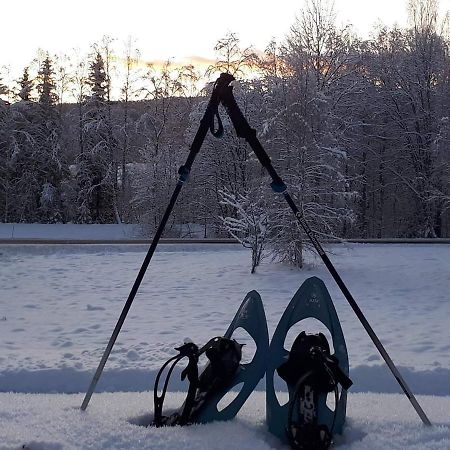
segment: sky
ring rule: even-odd
[[[272,38],[283,39],[304,4],[304,0],[228,0],[224,2],[200,0],[157,0],[129,0],[125,1],[109,0],[78,0],[70,3],[64,0],[23,0],[19,2],[2,2],[2,18],[0,30],[1,53],[0,66],[6,65],[21,71],[36,55],[39,48],[46,50],[51,54],[72,53],[72,48],[78,48],[83,52],[88,51],[92,43],[97,42],[106,34],[117,39],[116,47],[120,48],[122,43],[130,36],[136,40],[136,44],[145,60],[185,59],[194,56],[212,59],[214,44],[228,32],[236,32],[243,46],[251,46],[263,51]],[[335,0],[335,7],[340,23],[353,23],[360,35],[367,36],[374,23],[380,20],[387,24],[405,24],[407,19],[406,8],[407,0],[380,0],[369,2],[358,0]],[[440,0],[445,3],[450,7],[450,0]]]

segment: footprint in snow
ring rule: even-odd
[[[84,328],[78,328],[74,330],[73,333],[77,334],[88,331],[88,329]]]
[[[65,348],[73,346],[73,345],[72,341],[67,341],[61,342],[60,340],[56,340],[52,342],[52,346],[56,347]]]
[[[131,350],[127,352],[126,357],[130,360],[135,361],[139,359],[139,354],[135,351]]]
[[[87,308],[88,311],[105,310],[105,308],[100,306],[95,306],[88,304],[86,308]]]

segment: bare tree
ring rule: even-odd
[[[270,233],[269,213],[265,204],[264,197],[261,197],[256,190],[245,194],[234,194],[225,189],[220,191],[221,203],[228,206],[232,210],[233,215],[220,218],[226,231],[246,248],[250,248],[252,253],[251,274],[255,273],[256,268],[260,263],[266,247]]]
[[[120,166],[120,197],[118,200],[120,215],[123,221],[128,212],[127,209],[130,199],[130,184],[128,178],[127,164],[130,157],[130,147],[134,128],[132,126],[132,118],[130,112],[130,106],[133,101],[137,99],[138,91],[137,83],[141,75],[139,67],[139,61],[140,55],[139,50],[134,47],[135,43],[130,36],[125,43],[124,52],[124,58],[125,68],[122,82],[120,103],[122,108],[122,117],[119,140],[121,145]]]
[[[217,57],[216,63],[208,69],[207,74],[211,75],[218,72],[225,72],[237,77],[245,77],[249,68],[253,65],[256,59],[255,51],[251,47],[243,48],[241,47],[240,40],[236,34],[230,31],[226,36],[218,41],[214,47]]]

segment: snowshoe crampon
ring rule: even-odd
[[[269,346],[267,324],[263,305],[259,294],[255,291],[251,291],[246,296],[227,330],[223,336],[213,338],[201,348],[192,343],[187,343],[176,349],[180,353],[168,360],[163,366],[156,377],[154,389],[154,418],[151,426],[168,426],[228,420],[233,419],[265,373],[267,353]],[[163,405],[170,377],[175,365],[184,358],[188,358],[188,363],[181,375],[182,380],[188,378],[189,386],[185,402],[179,410],[169,416],[163,416]],[[253,339],[256,345],[256,351],[252,360],[247,364],[241,364],[242,350],[242,345],[232,339],[233,332],[239,328],[243,328]],[[242,387],[237,396],[224,408],[218,409],[218,404],[227,393],[241,383]],[[209,361],[204,370],[199,374],[198,364],[199,358],[204,353]],[[160,395],[158,393],[159,383],[162,373],[165,368],[169,369]]]
[[[341,433],[345,422],[347,390],[353,382],[348,378],[349,368],[347,351],[339,320],[330,296],[323,282],[315,276],[305,281],[290,302],[277,327],[270,345],[266,378],[266,412],[269,431],[293,448],[301,450],[320,450],[329,448],[334,433]],[[324,334],[308,334],[304,331],[300,332],[289,351],[284,348],[287,333],[295,324],[306,318],[315,318],[324,324],[331,334],[335,353],[330,355],[330,346]],[[289,396],[288,403],[281,405],[275,392],[274,380],[275,370],[286,384]],[[327,396],[334,393],[334,402],[327,401]]]

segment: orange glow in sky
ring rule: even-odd
[[[244,47],[251,46],[263,50],[272,38],[282,39],[293,23],[305,0],[228,0],[224,2],[200,0],[174,0],[168,1],[136,0],[119,1],[115,0],[78,0],[71,2],[64,0],[24,0],[2,2],[2,21],[0,29],[0,40],[2,48],[0,55],[0,65],[7,64],[25,66],[35,57],[38,47],[53,53],[70,53],[73,47],[87,51],[92,43],[97,42],[105,35],[115,37],[121,44],[130,36],[136,39],[144,60],[165,60],[169,58],[181,59],[193,54],[212,59],[214,55],[213,48],[216,42],[228,32],[236,32]],[[406,19],[406,0],[379,0],[372,2],[357,0],[335,0],[335,7],[341,22],[353,22],[361,34],[365,34],[378,17],[389,25],[396,21],[402,24]]]
[[[263,51],[272,38],[281,41],[288,32],[306,0],[229,0],[222,2],[208,0],[173,0],[169,1],[149,0],[77,0],[70,2],[66,0],[24,0],[2,2],[0,34],[1,49],[0,56],[0,66],[11,66],[12,70],[21,72],[35,57],[39,48],[54,54],[72,54],[75,47],[87,53],[93,43],[98,42],[106,35],[116,38],[115,49],[120,54],[128,37],[134,38],[144,61],[188,61],[191,55],[198,55],[193,59],[198,62],[214,60],[214,45],[229,32],[237,33],[243,47],[251,46]],[[333,0],[339,23],[352,23],[360,36],[367,37],[374,24],[380,21],[388,25],[395,24],[406,25],[408,0]],[[440,0],[442,9],[450,9],[450,0]]]

